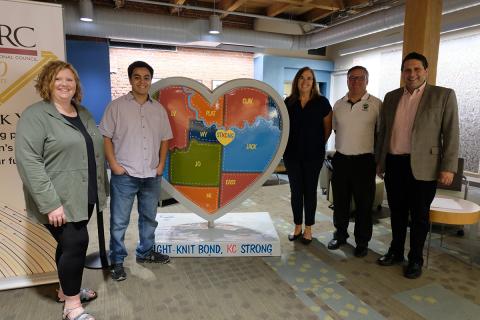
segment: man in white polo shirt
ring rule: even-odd
[[[120,281],[125,280],[127,276],[123,266],[127,253],[124,241],[125,233],[129,224],[132,207],[136,195],[138,204],[138,218],[139,240],[136,250],[136,262],[141,263],[168,263],[170,260],[168,256],[153,251],[155,236],[154,232],[157,226],[156,215],[159,198],[161,181],[168,150],[168,140],[172,138],[172,133],[167,114],[162,105],[150,97],[149,93],[153,75],[153,67],[142,61],[135,61],[128,68],[128,75],[132,90],[127,94],[113,101],[108,105],[99,127],[101,133],[104,137],[105,155],[111,169],[110,192],[111,199],[110,206],[110,255],[112,266],[111,275],[113,280]]]
[[[374,152],[374,142],[380,114],[381,101],[367,92],[366,88],[369,74],[366,68],[362,66],[355,66],[349,69],[347,76],[348,94],[336,102],[333,108],[333,129],[336,133],[335,140],[336,151],[332,162],[333,168],[332,185],[334,212],[333,219],[336,230],[333,238],[328,244],[329,250],[335,250],[345,243],[349,236],[347,230],[349,222],[352,195],[355,202],[355,228],[354,232],[356,245],[354,252],[355,257],[362,257],[368,254],[368,244],[372,235],[372,220],[371,211],[374,199],[376,167]]]

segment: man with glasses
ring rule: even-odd
[[[157,226],[156,216],[160,190],[160,185],[168,150],[168,140],[172,138],[172,133],[167,114],[163,107],[149,96],[153,73],[153,67],[142,61],[137,61],[128,66],[128,75],[132,90],[127,94],[111,102],[105,112],[99,128],[104,140],[106,158],[111,168],[111,173],[110,189],[111,193],[110,214],[110,255],[112,266],[111,275],[112,279],[118,281],[125,280],[127,276],[123,266],[123,262],[127,255],[124,239],[129,222],[135,195],[137,198],[139,219],[138,217],[139,240],[136,250],[136,262],[141,263],[168,263],[170,260],[168,256],[153,251],[155,236],[155,230]]]
[[[421,54],[412,51],[403,58],[401,68],[402,76],[405,86],[386,94],[382,110],[377,153],[378,171],[379,175],[385,173],[385,184],[391,216],[392,240],[388,252],[376,261],[380,266],[390,266],[403,263],[406,234],[410,217],[410,250],[408,254],[408,264],[404,271],[404,276],[412,280],[422,275],[423,249],[429,227],[429,211],[436,192],[437,182],[447,185],[451,184],[458,165],[459,133],[458,108],[455,92],[451,89],[427,84],[426,80],[428,75],[428,60]]]
[[[328,244],[328,249],[335,250],[345,243],[349,236],[347,230],[350,216],[352,196],[355,203],[355,226],[354,233],[356,245],[354,252],[355,257],[365,257],[368,252],[368,244],[372,235],[372,218],[371,214],[375,193],[375,182],[376,166],[374,154],[374,145],[376,130],[378,126],[381,103],[379,99],[368,93],[366,89],[369,75],[367,69],[362,66],[354,66],[347,71],[347,85],[349,90],[345,96],[336,102],[333,108],[333,129],[335,133],[335,145],[336,151],[332,161],[333,170],[332,179],[332,185],[334,212],[333,219],[336,230],[332,239]]]

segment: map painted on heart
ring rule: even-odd
[[[207,213],[215,213],[218,209],[226,206],[259,179],[270,165],[278,151],[282,136],[282,122],[280,108],[271,97],[260,89],[252,87],[241,87],[232,89],[224,93],[211,104],[198,91],[186,86],[177,85],[160,88],[152,96],[164,106],[168,114],[174,138],[169,141],[169,151],[163,178],[175,189]]]

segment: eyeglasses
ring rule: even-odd
[[[364,76],[350,76],[349,75],[348,80],[353,82],[354,81],[365,81],[366,79],[366,77]]]

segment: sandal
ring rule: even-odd
[[[96,292],[92,289],[86,288],[81,288],[79,293],[80,297],[80,301],[83,303],[95,300],[98,296]],[[60,300],[60,297],[59,299],[58,294],[59,290],[57,290],[57,295],[56,302],[60,303],[64,303],[66,301],[64,300]]]
[[[80,308],[82,308],[82,306],[78,306],[70,309],[67,309],[65,308],[62,315],[62,320],[95,320],[95,318],[90,314],[85,312],[85,310],[78,315],[74,318],[69,318],[68,315],[74,310]]]

